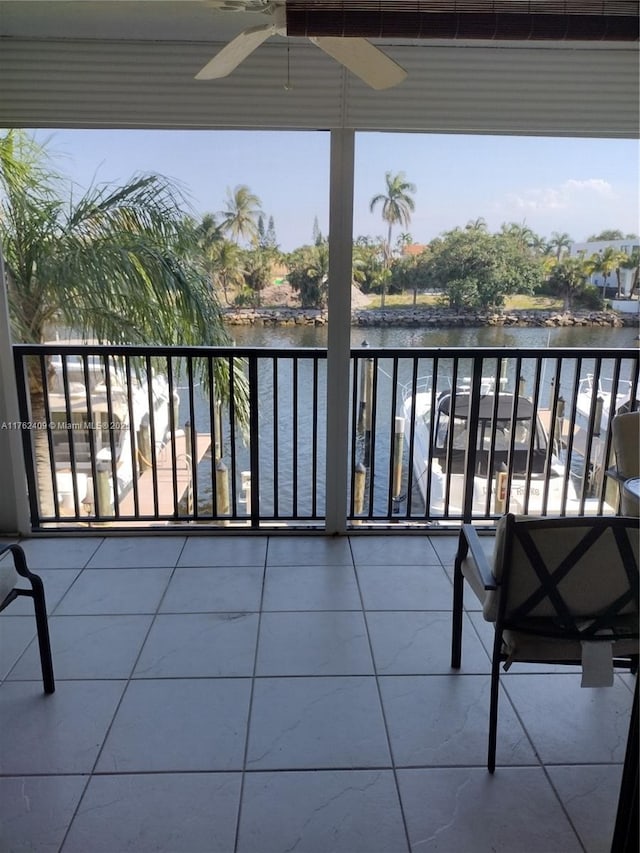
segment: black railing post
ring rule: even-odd
[[[259,394],[258,371],[258,358],[255,354],[249,358],[249,403],[250,407],[249,422],[250,460],[251,482],[251,528],[258,528],[260,524],[260,485],[259,466],[260,462],[259,443]]]
[[[40,523],[39,509],[37,495],[37,482],[35,472],[35,459],[31,431],[24,429],[21,433],[24,458],[27,480],[28,496],[32,526],[38,527]],[[26,353],[24,357],[15,346],[13,352],[16,378],[19,413],[22,421],[29,421],[29,411],[28,390],[29,386],[27,373],[25,366]]]
[[[464,486],[463,519],[464,523],[470,523],[472,518],[474,485],[474,481],[476,469],[476,456],[477,444],[476,435],[479,418],[480,400],[483,363],[483,358],[474,358],[471,388],[471,395],[469,407],[469,428],[467,432],[467,447]],[[452,391],[451,416],[451,423],[453,423],[455,408],[456,394],[455,387]]]

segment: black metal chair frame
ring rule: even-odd
[[[622,627],[614,622],[620,611],[632,601],[638,606],[638,564],[625,534],[626,530],[640,531],[640,521],[634,518],[616,517],[595,517],[586,519],[582,517],[518,519],[509,514],[505,533],[503,574],[500,581],[496,580],[475,528],[467,524],[462,526],[454,568],[451,667],[458,670],[461,666],[464,580],[461,564],[470,552],[486,591],[500,590],[492,653],[488,752],[487,767],[492,774],[495,768],[500,663],[508,660],[503,648],[503,631],[511,629],[555,640],[584,641],[639,640],[638,622],[632,627]],[[629,581],[629,590],[584,628],[584,617],[577,621],[569,612],[557,585],[571,570],[577,561],[605,531],[612,529]],[[559,527],[574,527],[578,523],[591,529],[554,572],[549,571],[528,532],[533,526],[543,524]],[[509,568],[513,542],[516,535],[526,551],[540,582],[540,588],[507,619],[505,613],[508,598]],[[556,610],[557,616],[552,630],[532,620],[527,625],[526,616],[543,598],[548,598]],[[614,665],[637,671],[638,655],[614,658]],[[528,660],[517,657],[518,662],[581,665],[581,660]],[[596,634],[606,628],[611,630],[606,636]]]
[[[15,569],[18,575],[28,580],[32,589],[13,588],[0,604],[0,613],[18,597],[28,597],[33,599],[44,690],[48,694],[52,694],[55,690],[51,650],[43,582],[39,576],[34,574],[28,569],[23,549],[18,544],[12,544],[0,549],[0,558],[8,552],[12,553]]]

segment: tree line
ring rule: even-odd
[[[387,172],[384,191],[373,196],[369,204],[370,212],[378,210],[387,229],[385,237],[358,236],[353,243],[353,282],[365,293],[379,294],[382,308],[388,293],[413,293],[415,302],[418,291],[437,291],[441,303],[455,309],[494,309],[502,307],[507,296],[518,294],[543,294],[563,297],[566,310],[578,307],[601,307],[603,294],[612,286],[617,296],[621,295],[622,269],[635,270],[636,287],[639,257],[637,251],[630,255],[610,247],[588,257],[568,255],[573,241],[568,233],[553,232],[548,239],[537,234],[524,223],[504,223],[498,232],[490,234],[485,220],[480,218],[441,234],[418,252],[406,249],[414,240],[406,229],[393,241],[394,227],[409,228],[415,205],[416,186],[402,173]],[[275,266],[285,270],[287,280],[299,296],[302,307],[325,307],[328,295],[328,241],[314,221],[311,243],[284,254],[279,249],[272,216],[267,227],[259,198],[243,185],[227,191],[227,205],[217,218],[209,213],[196,229],[209,262],[208,270],[213,287],[219,289],[228,305],[230,290],[234,290],[234,304],[259,305],[261,292],[272,280]],[[588,241],[638,240],[636,236],[611,229],[589,236]],[[602,274],[606,286],[603,292],[589,283],[593,272]],[[238,245],[241,238],[249,245]]]
[[[78,199],[70,198],[66,182],[52,167],[48,153],[23,131],[10,131],[0,138],[0,227],[14,340],[39,343],[56,323],[111,342],[222,344],[227,342],[220,305],[260,305],[262,291],[278,277],[287,279],[304,307],[324,307],[328,293],[328,241],[315,218],[309,243],[287,253],[280,250],[273,216],[266,213],[259,197],[245,184],[228,189],[221,210],[195,218],[185,212],[189,207],[175,185],[160,175],[134,175],[124,186],[94,186]],[[417,189],[404,173],[385,172],[383,191],[370,198],[369,211],[379,212],[387,233],[382,237],[358,236],[353,245],[353,283],[366,293],[378,294],[383,307],[387,294],[435,290],[441,303],[454,308],[499,308],[510,294],[546,293],[563,295],[567,308],[601,302],[601,294],[588,283],[592,272],[599,272],[619,294],[622,269],[638,269],[638,253],[630,257],[611,248],[591,257],[569,256],[570,234],[554,232],[548,240],[534,233],[525,223],[506,223],[494,234],[482,218],[445,232],[417,251],[409,230]],[[617,240],[626,235],[610,229],[588,239]],[[394,240],[394,229],[403,228]]]

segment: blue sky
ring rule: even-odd
[[[543,237],[554,231],[568,232],[577,242],[605,228],[618,228],[624,232],[640,232],[638,189],[640,182],[638,141],[524,137],[364,133],[357,135],[354,233],[375,236],[386,232],[378,213],[369,213],[370,198],[384,189],[384,173],[402,171],[416,186],[416,208],[409,230],[416,242],[428,242],[443,231],[483,216],[492,232],[504,222],[524,222]],[[246,183],[261,199],[266,216],[273,215],[279,244],[286,251],[311,240],[315,215],[324,234],[328,227],[329,134],[325,132],[37,130],[37,139],[46,141],[56,167],[80,188],[103,182],[123,183],[136,172],[158,172],[180,182],[195,215],[222,210],[227,188]]]

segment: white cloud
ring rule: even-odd
[[[563,210],[568,210],[577,205],[587,204],[591,201],[606,199],[612,200],[616,197],[613,188],[608,181],[598,178],[592,178],[584,180],[569,179],[556,187],[533,188],[527,189],[520,193],[511,193],[505,198],[504,206],[522,212],[539,212]]]

